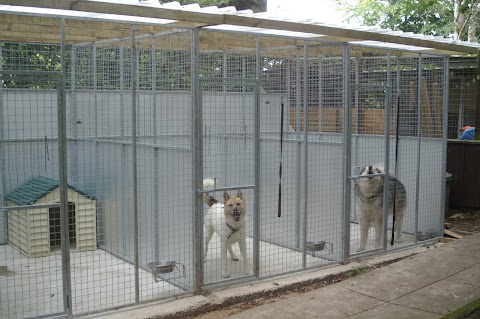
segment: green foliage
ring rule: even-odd
[[[340,6],[347,11],[349,21],[356,19],[364,25],[373,26],[377,26],[394,30],[400,30],[406,32],[410,32],[442,36],[448,36],[452,34],[454,29],[453,9],[453,1],[445,0],[359,0],[357,4],[352,5],[344,0],[337,0]]]
[[[265,11],[266,9],[266,0],[198,0],[194,1],[190,0],[178,0],[178,1],[182,5],[194,3],[198,3],[201,7],[212,6],[224,7],[231,6],[235,6],[239,10],[251,9],[256,12]],[[163,2],[165,3],[175,1],[177,0],[168,0]]]

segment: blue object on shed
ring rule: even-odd
[[[475,127],[467,127],[462,134],[459,139],[462,140],[474,140],[475,138]]]

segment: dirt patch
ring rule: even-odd
[[[476,208],[466,207],[453,207],[455,208],[450,208],[449,213],[450,217],[445,220],[445,222],[451,225],[451,230],[456,231],[454,230],[476,233],[480,232],[480,209]]]
[[[406,258],[411,257],[411,255],[402,257],[386,261],[370,266],[364,266],[356,268],[336,274],[330,275],[313,283],[299,286],[290,290],[286,290],[269,292],[262,297],[229,306],[221,309],[196,316],[188,316],[184,318],[209,319],[222,319],[255,307],[266,304],[273,303],[278,299],[283,299],[300,294],[302,294],[317,289],[345,280],[370,271],[374,269],[380,268]],[[278,284],[272,281],[272,285],[278,285]]]

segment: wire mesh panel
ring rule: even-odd
[[[449,95],[449,99],[448,103],[449,107],[448,112],[448,139],[454,139],[459,138],[463,132],[462,128],[466,126],[475,126],[475,110],[477,102],[477,89],[478,85],[475,79],[477,75],[478,61],[474,58],[450,58]]]
[[[175,295],[191,290],[193,283],[193,248],[192,209],[193,195],[191,191],[192,179],[192,132],[191,49],[192,35],[190,31],[179,30],[175,32],[173,30],[137,40],[138,82],[138,113],[137,117],[138,147],[138,189],[137,193],[139,216],[139,253],[140,267],[152,273],[142,272],[140,276],[140,300],[148,300]],[[172,271],[157,266],[174,261],[175,267]]]
[[[38,58],[49,60],[57,68],[60,62],[58,58],[59,47],[55,45],[45,45],[2,43],[0,73],[7,71],[8,75],[1,76],[0,101],[0,173],[2,222],[8,224],[0,250],[1,273],[0,278],[0,318],[18,318],[43,316],[64,313],[63,270],[61,256],[61,232],[58,206],[59,194],[54,192],[59,186],[58,175],[59,164],[58,153],[58,133],[57,118],[59,78],[48,66]]]
[[[71,258],[74,313],[85,313],[180,294],[191,289],[193,276],[192,265],[192,224],[191,164],[192,160],[191,147],[191,33],[181,30],[170,30],[147,36],[135,34],[136,28],[126,27],[125,33],[132,36],[71,47],[72,67],[71,72],[69,133],[71,133],[70,178],[75,185],[96,197],[96,229],[94,235],[99,246],[93,251],[73,252]],[[161,271],[161,262],[175,263],[165,269]]]
[[[257,111],[257,81],[224,80],[202,81],[203,136],[203,148],[204,178],[212,184],[203,186],[214,190],[205,197],[206,208],[204,238],[205,242],[204,259],[204,283],[212,283],[227,279],[253,274],[253,227],[255,196],[253,190],[255,183],[255,166],[259,164],[255,160],[255,140],[256,136],[255,120],[259,115]],[[224,191],[213,191],[219,188]]]
[[[261,242],[260,249],[260,275],[267,276],[302,269],[301,235],[302,225],[301,221],[302,207],[301,191],[303,187],[300,179],[303,173],[302,169],[303,140],[304,136],[302,132],[303,118],[300,114],[303,109],[302,100],[303,48],[293,46],[278,48],[279,44],[274,40],[263,39],[261,50],[261,84],[264,89],[261,95],[261,164],[260,235]]]
[[[443,119],[445,78],[445,58],[436,56],[422,55],[419,60],[422,70],[422,98],[421,113],[421,143],[419,168],[420,174],[419,179],[418,206],[418,217],[417,240],[425,240],[442,236],[444,218],[443,213],[443,208],[444,204],[446,171],[444,141],[447,137],[443,135]]]
[[[308,148],[306,166],[307,189],[306,196],[307,205],[305,225],[306,225],[305,248],[308,257],[317,257],[306,259],[306,266],[310,267],[322,265],[343,259],[344,209],[344,177],[341,173],[344,169],[344,146],[343,115],[345,91],[344,78],[344,49],[342,45],[319,44],[311,43],[308,47],[308,79],[307,86],[308,110],[306,119],[308,132]]]

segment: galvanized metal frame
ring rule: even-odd
[[[447,141],[448,133],[448,109],[449,93],[448,91],[450,78],[449,77],[449,59],[446,55],[444,58],[444,77],[443,89],[442,118],[442,150],[443,154],[442,163],[442,172],[447,172],[447,153],[448,145]],[[444,200],[441,206],[442,210],[439,222],[441,226],[444,224],[445,216],[447,208]],[[446,194],[446,178],[442,177],[442,181],[441,190],[442,194]],[[441,227],[440,226],[441,231],[439,236],[443,236],[444,227]]]
[[[5,154],[5,147],[4,143],[5,135],[4,111],[3,98],[3,85],[0,85],[0,172],[1,176],[5,176],[6,171],[5,162],[6,161]],[[8,211],[0,211],[0,218],[4,219],[4,228],[3,232],[5,236],[5,243],[8,243]],[[0,203],[1,207],[5,207],[5,200],[4,195],[6,192],[6,181],[4,177],[2,177],[2,181],[0,186],[1,194],[1,198]],[[0,45],[0,61],[3,61],[3,52],[1,42]],[[3,76],[3,63],[0,63],[0,80]],[[4,243],[3,241],[0,241],[0,245]]]
[[[60,45],[61,75],[58,88],[58,124],[58,134],[59,178],[60,200],[60,218],[62,262],[63,299],[65,312],[69,315],[72,315],[72,304],[70,258],[70,253],[69,234],[68,227],[69,223],[68,204],[68,191],[67,178],[68,174],[67,167],[67,132],[66,125],[67,121],[66,106],[66,87],[65,42],[65,20],[63,17],[60,22]]]
[[[202,193],[198,191],[203,189],[203,135],[203,105],[201,95],[201,91],[199,69],[200,40],[199,29],[194,29],[192,33],[192,49],[193,53],[192,62],[192,85],[193,99],[192,112],[193,128],[192,143],[193,181],[193,189],[194,196],[193,205],[194,209],[193,214],[193,224],[194,234],[193,238],[194,252],[194,294],[201,294],[203,289],[204,279],[203,232],[203,202]]]
[[[344,113],[343,121],[344,137],[344,170],[343,174],[344,184],[344,198],[342,203],[344,214],[344,220],[343,239],[344,243],[343,250],[343,263],[347,263],[350,258],[350,233],[351,199],[351,178],[352,174],[351,169],[352,143],[351,126],[351,94],[350,75],[351,65],[350,67],[351,60],[350,58],[351,48],[350,44],[345,44],[343,51],[343,81],[344,89],[343,93]]]
[[[385,142],[384,167],[385,171],[384,180],[384,190],[389,190],[390,173],[390,120],[391,116],[390,111],[391,105],[390,101],[391,89],[391,61],[390,50],[387,50],[387,82],[385,90],[384,88],[385,100],[385,119],[384,117],[385,125]],[[383,200],[382,241],[383,248],[386,252],[388,242],[387,238],[388,228],[388,217],[389,213],[388,196],[389,195],[388,191],[383,191]]]
[[[416,184],[415,212],[414,237],[414,242],[417,243],[418,241],[418,235],[419,213],[419,200],[420,176],[421,154],[421,145],[422,129],[421,131],[423,105],[422,96],[422,87],[423,83],[422,74],[422,64],[423,60],[422,58],[422,54],[418,54],[418,65],[417,96],[418,101],[417,114],[417,139],[418,143],[417,145],[417,149]]]
[[[303,97],[303,134],[304,132],[303,140],[304,148],[303,157],[304,157],[303,188],[304,195],[303,202],[303,224],[302,253],[302,268],[307,268],[307,264],[306,260],[307,254],[307,248],[306,246],[307,238],[308,202],[308,133],[308,97],[309,83],[308,79],[309,69],[309,49],[308,42],[304,40],[304,52],[303,75],[303,91],[302,89]]]

